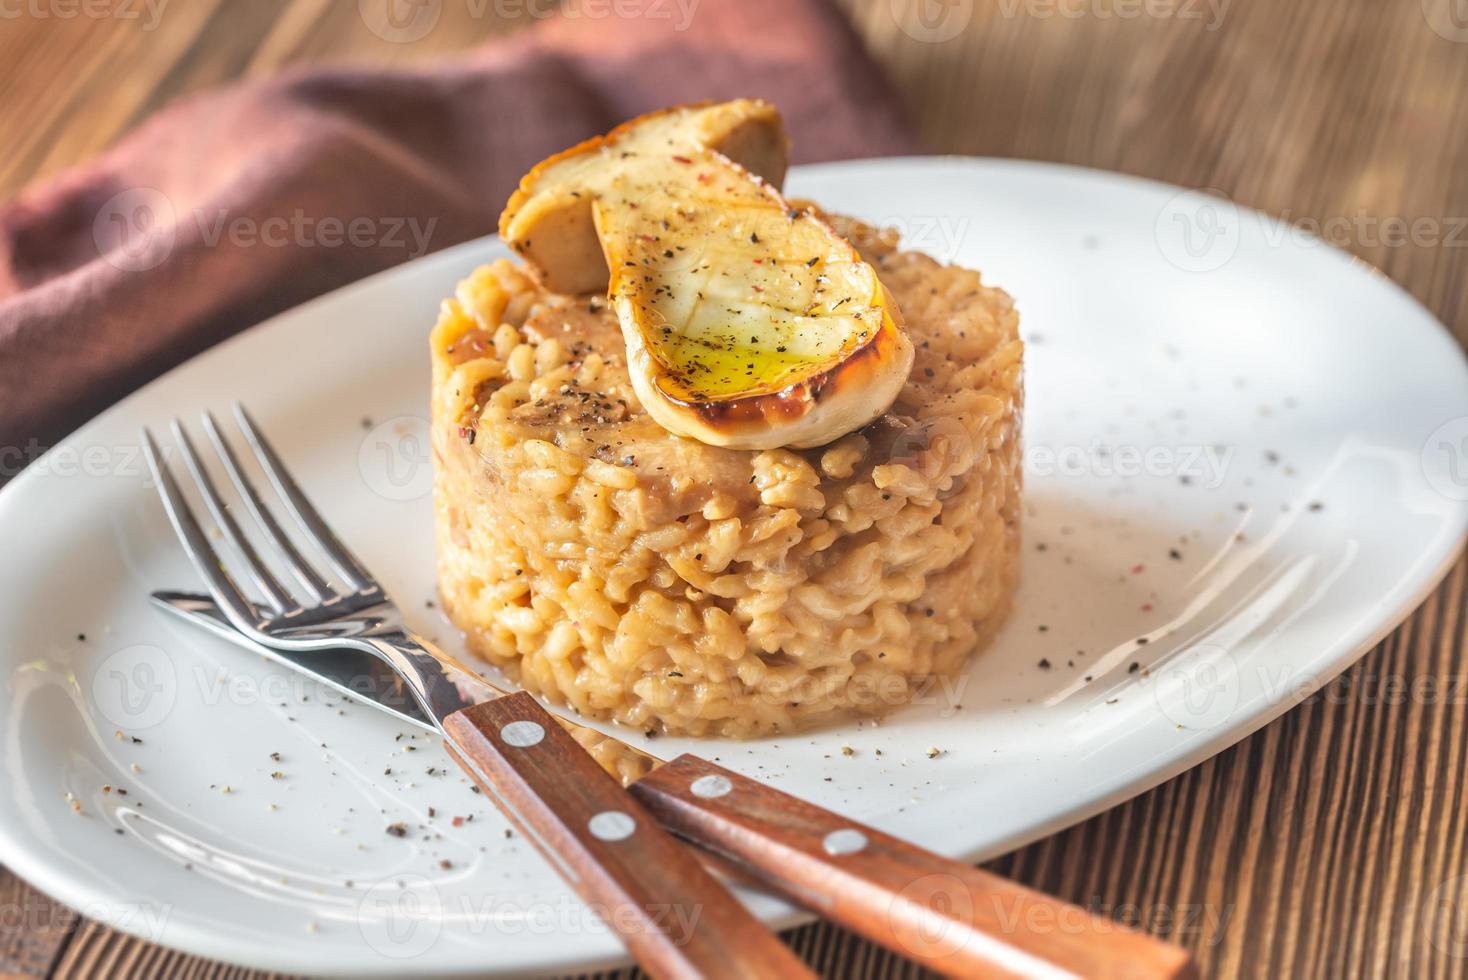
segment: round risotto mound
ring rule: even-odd
[[[1023,347],[1011,298],[970,271],[897,249],[891,237],[834,216],[838,229],[858,246],[900,304],[917,357],[910,378],[891,411],[866,427],[818,450],[734,451],[676,437],[659,427],[638,405],[627,373],[620,330],[604,299],[546,293],[520,268],[505,260],[476,270],[444,304],[432,336],[435,493],[439,586],[445,610],[478,654],[507,669],[525,688],[591,716],[676,734],[743,737],[788,732],[854,713],[877,714],[908,702],[936,678],[953,674],[993,634],[1007,610],[1016,575],[1020,516]]]

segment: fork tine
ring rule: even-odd
[[[344,546],[296,484],[283,463],[258,428],[242,404],[236,403],[234,408],[237,421],[261,466],[267,474],[278,494],[298,521],[328,558],[340,576],[358,590],[378,588],[376,581],[355,556]]]
[[[233,516],[229,512],[212,479],[204,468],[187,433],[178,421],[171,422],[172,433],[182,452],[186,466],[192,476],[197,488],[216,524],[243,560],[252,579],[264,594],[268,605],[278,614],[296,608],[296,602],[283,588],[261,560],[251,543],[245,538]]]
[[[150,431],[144,427],[142,433],[144,453],[155,481],[166,513],[189,559],[204,580],[211,595],[217,604],[233,618],[250,622],[258,620],[258,615],[221,562],[176,483]]]
[[[302,555],[280,526],[273,514],[264,504],[255,488],[242,471],[232,448],[222,435],[212,412],[205,411],[202,418],[206,433],[231,481],[253,517],[284,558],[289,570],[318,603],[325,600],[333,593],[330,585]]]

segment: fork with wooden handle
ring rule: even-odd
[[[181,424],[172,424],[176,444],[228,556],[220,553],[181,490],[150,433],[143,432],[145,452],[167,514],[188,555],[231,625],[264,646],[329,658],[328,651],[345,646],[377,657],[402,679],[462,767],[586,902],[600,909],[641,965],[658,978],[812,976],[799,959],[633,799],[533,698],[523,692],[476,703],[463,697],[436,653],[402,625],[400,613],[359,560],[343,546],[305,497],[243,410],[237,410],[239,426],[284,507],[298,522],[309,547],[325,555],[333,572],[348,583],[346,590],[334,587],[318,567],[308,562],[249,480],[213,418],[206,414],[203,426],[216,452],[216,464],[227,474],[256,525],[255,537],[294,578],[296,588],[288,590],[243,531]],[[236,582],[236,573],[248,578],[264,602],[256,605]]]
[[[934,970],[956,976],[1136,977],[1189,977],[1193,971],[1184,950],[963,863],[947,859],[689,754],[665,762],[596,730],[556,717],[560,727],[630,786],[632,793],[668,829],[699,846],[706,862],[728,877],[778,894]],[[341,649],[331,658],[294,657],[259,645],[233,627],[209,598],[195,593],[163,591],[151,597],[163,609],[214,634],[311,676],[342,694],[433,732],[433,722],[412,704],[394,697],[393,675],[374,660]],[[448,658],[460,689],[482,688],[486,700],[506,693]]]
[[[284,505],[356,593],[323,597],[324,581],[310,571],[243,473],[211,417],[204,423],[220,462],[255,520],[319,604],[306,610],[281,608],[288,596],[253,555],[181,428],[174,427],[179,448],[221,533],[241,553],[269,608],[253,605],[225,573],[149,437],[145,443],[169,516],[214,597],[214,604],[179,593],[154,596],[171,610],[245,645],[269,648],[280,662],[323,679],[362,701],[384,707],[360,688],[337,685],[313,652],[350,648],[372,653],[408,681],[418,707],[394,713],[443,734],[455,758],[589,901],[611,893],[645,910],[688,886],[702,910],[699,926],[721,934],[673,951],[648,915],[627,943],[652,972],[671,973],[693,966],[706,975],[769,971],[787,951],[770,947],[747,919],[689,858],[669,851],[648,815],[716,857],[718,864],[940,972],[960,976],[1155,978],[1192,975],[1185,951],[978,869],[944,858],[690,755],[662,764],[628,745],[563,720],[558,724],[526,693],[511,695],[474,677],[489,700],[473,705],[463,667],[405,629],[381,589],[329,530],[243,409],[236,409],[240,428]],[[592,760],[583,747],[612,747],[657,769],[631,783],[631,800]]]

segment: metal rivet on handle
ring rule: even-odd
[[[620,811],[611,810],[598,813],[589,820],[588,829],[593,836],[601,840],[612,842],[624,840],[632,835],[636,828],[635,820],[629,815]]]
[[[712,799],[728,795],[732,790],[732,783],[726,776],[711,774],[700,777],[693,782],[690,787],[692,794],[701,798]]]
[[[509,746],[521,748],[533,746],[542,741],[546,735],[542,726],[534,721],[518,720],[509,723],[502,728],[500,733],[503,740]]]
[[[823,846],[826,852],[834,856],[851,854],[859,852],[866,848],[869,840],[860,830],[845,828],[828,833],[823,840]]]

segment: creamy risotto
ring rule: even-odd
[[[995,630],[1007,609],[1016,574],[1019,533],[1023,350],[1012,300],[973,271],[940,264],[856,223],[833,218],[838,230],[858,245],[900,305],[916,355],[910,377],[891,410],[863,428],[817,450],[732,451],[672,435],[652,421],[633,395],[617,320],[602,297],[569,297],[542,291],[520,267],[503,260],[475,271],[444,304],[433,334],[435,492],[440,588],[446,611],[478,653],[509,670],[525,688],[593,716],[669,733],[746,737],[794,730],[855,713],[876,714],[906,703],[925,682],[956,672]]]

